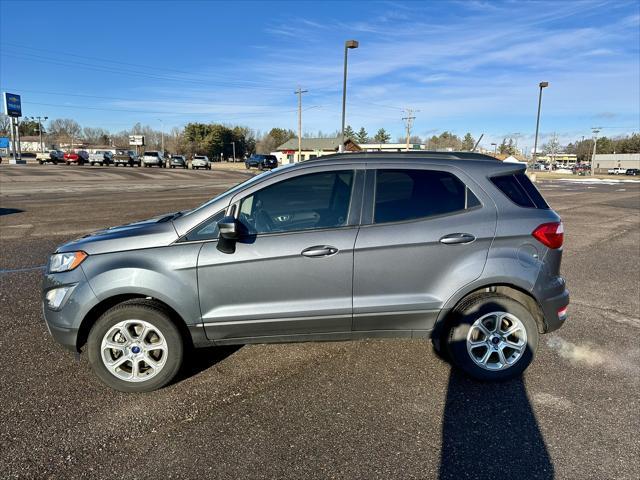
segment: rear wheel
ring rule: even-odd
[[[487,381],[499,381],[520,376],[532,361],[538,346],[538,333],[536,321],[524,305],[508,297],[497,294],[479,294],[465,300],[456,308],[443,338],[446,344],[446,350],[449,357],[456,366],[475,379]]]
[[[94,371],[101,381],[112,388],[125,392],[146,392],[158,389],[170,382],[175,376],[181,367],[184,349],[183,340],[178,329],[164,310],[160,306],[149,300],[130,300],[114,307],[103,314],[91,329],[87,343],[89,360]]]

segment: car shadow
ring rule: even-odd
[[[554,468],[529,400],[522,377],[499,383],[489,383],[474,381],[452,368],[450,374],[442,427],[442,445],[439,479],[497,479],[501,478],[518,479],[554,479]]]
[[[24,212],[24,210],[13,208],[0,208],[0,216],[8,215],[11,214],[20,213]]]
[[[191,349],[185,357],[184,364],[174,383],[178,383],[196,375],[209,368],[221,362],[239,350],[244,345],[232,345],[228,346],[215,346]]]

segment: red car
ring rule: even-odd
[[[68,152],[64,154],[64,160],[67,165],[75,164],[82,165],[88,162],[89,156],[88,152],[83,150],[79,150],[74,152]]]

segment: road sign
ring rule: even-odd
[[[4,92],[4,100],[5,112],[7,116],[16,117],[22,117],[21,104],[21,100],[20,95]]]
[[[145,139],[143,135],[130,135],[129,138],[129,144],[132,146],[143,146],[145,145],[144,141]]]

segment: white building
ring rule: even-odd
[[[622,168],[629,169],[631,168],[640,169],[640,153],[630,153],[626,154],[595,154],[595,161],[593,167],[595,173],[607,173],[607,170],[613,168]]]

